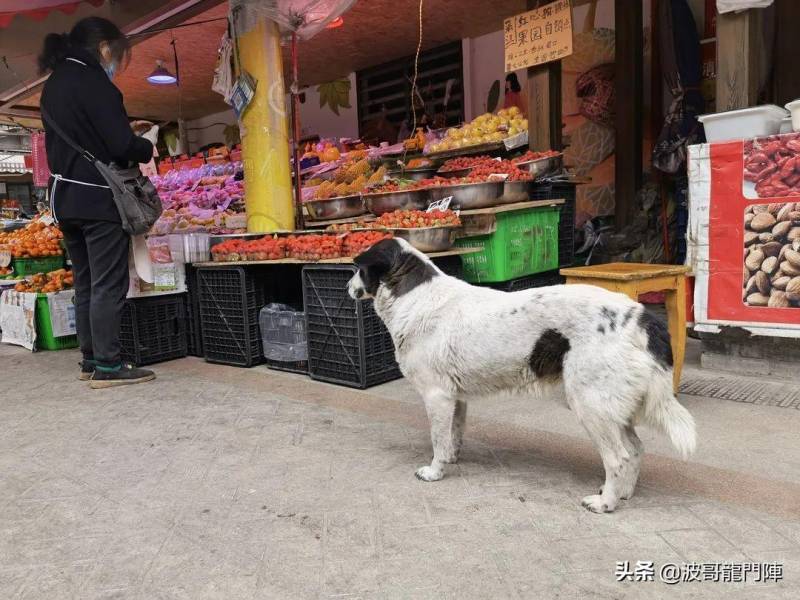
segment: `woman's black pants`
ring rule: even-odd
[[[128,262],[130,238],[119,223],[83,220],[59,221],[73,267],[77,333],[84,360],[94,360],[101,366],[113,367],[121,364],[119,335],[121,315],[129,284]]]

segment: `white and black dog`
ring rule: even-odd
[[[547,388],[565,398],[601,454],[606,477],[600,494],[585,497],[582,505],[594,512],[613,512],[621,499],[631,498],[637,481],[643,448],[633,426],[641,421],[663,431],[684,458],[694,450],[696,441],[694,420],[673,394],[672,355],[668,331],[638,303],[621,294],[588,285],[560,285],[510,293],[474,286],[444,274],[425,256],[403,240],[395,239],[381,241],[354,260],[359,270],[349,282],[349,294],[356,299],[374,298],[374,307],[392,336],[400,369],[424,399],[430,423],[434,456],[430,465],[416,470],[417,478],[432,482],[444,477],[444,464],[458,461],[469,397],[505,391],[539,392]]]

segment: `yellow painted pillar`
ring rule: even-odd
[[[245,187],[245,199],[248,232],[266,232],[278,230],[292,230],[294,226],[294,215],[289,157],[290,153],[279,31],[276,23],[246,9],[241,11],[236,26],[241,68],[252,76],[257,83],[254,97],[242,116],[241,125],[242,153]]]

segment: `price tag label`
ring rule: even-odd
[[[496,173],[494,174],[490,174],[487,179],[488,181],[493,182],[497,182],[504,181],[508,178],[509,174],[500,173]]]
[[[53,225],[55,221],[54,220],[52,216],[48,214],[49,215],[44,215],[40,220],[44,225],[49,226]]]
[[[448,210],[449,207],[453,198],[451,195],[440,200],[432,202],[428,207],[427,212],[431,212],[435,210],[439,210],[443,211]]]

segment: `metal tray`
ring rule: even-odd
[[[307,209],[311,220],[333,220],[359,216],[366,213],[363,200],[361,195],[353,195],[351,196],[339,197],[323,200],[314,200],[304,203]]]
[[[559,173],[563,168],[563,155],[561,154],[555,156],[538,159],[537,160],[515,163],[518,168],[529,171],[535,179],[547,176],[555,173]]]
[[[452,179],[456,178],[460,178],[468,175],[475,167],[466,167],[461,169],[448,170],[444,171],[440,170],[435,173],[441,177]]]
[[[420,181],[434,176],[437,171],[437,167],[430,166],[432,167],[426,167],[410,169],[395,169],[388,171],[387,175],[392,178],[409,179],[416,181]]]
[[[490,143],[464,147],[457,149],[449,150],[435,153],[431,153],[424,155],[430,159],[444,159],[462,156],[467,156],[495,152],[505,148],[503,142],[494,142]]]
[[[396,237],[404,239],[410,243],[413,247],[422,252],[439,252],[447,250],[451,248],[455,240],[457,228],[451,227],[430,227],[426,228],[397,228],[391,230]]]
[[[505,181],[503,184],[503,193],[499,200],[500,203],[509,204],[529,201],[534,181],[533,179],[526,181]]]
[[[453,197],[450,208],[466,210],[493,207],[498,204],[503,191],[504,182],[495,182],[471,183],[443,186],[434,186],[426,188],[429,193],[431,201],[437,201],[449,196]]]
[[[397,210],[425,210],[430,203],[429,199],[428,188],[416,190],[404,190],[393,192],[387,192],[372,194],[366,194],[363,196],[366,209],[371,213],[377,216]]]

